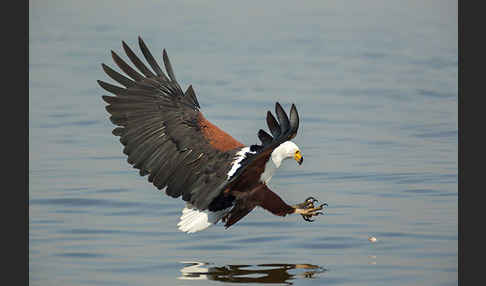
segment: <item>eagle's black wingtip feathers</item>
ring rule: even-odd
[[[199,103],[195,94],[195,92],[192,86],[190,84],[185,93],[185,96],[189,96],[192,101],[192,102],[197,108],[201,108],[200,107]]]
[[[166,81],[168,81],[167,77],[165,75],[160,67],[143,40],[139,35],[139,46],[145,58],[149,64],[158,76],[162,78]]]
[[[111,53],[112,53],[112,57],[115,62],[120,69],[132,79],[137,82],[143,80],[143,76],[129,65],[116,53],[112,50]]]
[[[148,78],[153,78],[157,76],[140,60],[140,59],[131,49],[125,42],[126,41],[122,41],[122,45],[124,50],[126,54],[134,65],[136,66],[138,70]]]
[[[166,70],[169,77],[172,81],[177,82],[175,75],[170,62],[168,55],[165,48],[164,50],[163,48],[163,59]]]
[[[267,111],[266,119],[268,127],[272,134],[272,136],[262,130],[258,130],[258,136],[264,147],[272,142],[284,140],[289,140],[295,137],[299,126],[299,119],[297,111],[295,104],[292,104],[290,112],[290,120],[289,117],[279,102],[276,102],[275,107],[275,112],[279,121],[277,121],[271,112]]]
[[[264,146],[269,144],[273,141],[273,137],[263,130],[261,128],[258,132],[258,136],[260,140]]]
[[[276,114],[283,133],[285,133],[289,130],[290,126],[290,122],[288,117],[286,113],[280,104],[281,103],[276,102],[275,108],[275,112]]]
[[[133,67],[120,57],[114,50],[110,50],[111,55],[113,60],[122,73],[121,73],[102,63],[102,68],[108,76],[126,88],[132,87],[136,85],[145,86],[150,85],[158,81],[164,85],[167,92],[173,95],[184,96],[184,93],[177,82],[174,70],[172,66],[166,48],[162,53],[164,66],[166,71],[163,71],[147,47],[142,37],[138,34],[138,42],[142,53],[146,61],[152,69],[149,68],[133,51],[129,46],[126,41],[122,40],[121,44]],[[117,95],[124,92],[122,88],[106,83],[102,83],[98,82],[103,88]],[[189,104],[193,104],[197,108],[201,108],[194,90],[190,87],[190,94],[186,100]]]
[[[135,82],[129,78],[128,78],[121,74],[117,72],[108,66],[103,63],[102,62],[102,67],[106,74],[111,78],[117,82],[121,84],[126,87],[130,87],[136,84],[135,83]]]
[[[281,126],[270,111],[267,111],[267,116],[266,121],[267,119],[267,124],[274,138],[278,138],[282,133]]]
[[[295,104],[292,104],[290,112],[290,124],[292,132],[292,133],[296,134],[299,127],[299,116]]]

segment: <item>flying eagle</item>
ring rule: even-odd
[[[101,66],[107,75],[122,86],[118,86],[99,80],[100,87],[116,96],[101,96],[107,104],[106,109],[111,115],[110,121],[117,126],[112,132],[124,146],[123,153],[129,156],[127,161],[160,190],[165,189],[167,195],[176,198],[181,196],[186,203],[178,224],[180,231],[191,233],[205,229],[221,220],[227,228],[239,221],[257,206],[261,207],[275,215],[300,214],[306,221],[313,221],[311,217],[319,215],[326,204],[315,207],[316,199],[309,197],[301,204],[289,205],[270,189],[267,185],[276,170],[286,158],[293,158],[300,165],[303,161],[303,157],[298,146],[290,140],[295,137],[299,126],[299,118],[296,106],[292,104],[289,117],[277,101],[275,108],[276,119],[269,110],[266,119],[271,135],[260,129],[257,134],[262,144],[246,146],[207,120],[200,111],[200,105],[191,84],[184,93],[177,81],[165,49],[163,51],[163,60],[167,75],[161,69],[142,39],[138,37],[139,46],[152,71],[140,60],[123,40],[122,45],[129,59],[138,70],[134,69],[112,50],[111,52],[114,62],[127,76],[121,74],[104,64]]]

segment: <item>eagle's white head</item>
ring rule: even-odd
[[[303,163],[303,158],[299,148],[296,144],[291,141],[287,141],[277,146],[279,147],[275,148],[271,155],[271,158],[273,162],[277,168],[281,165],[282,161],[289,158],[294,158],[299,164],[299,165]]]
[[[303,161],[303,157],[298,146],[291,141],[286,141],[273,150],[270,158],[266,164],[265,169],[260,178],[261,182],[268,183],[275,172],[277,168],[279,168],[283,160],[290,158],[294,158],[300,165]]]

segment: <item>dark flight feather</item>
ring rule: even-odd
[[[267,124],[271,132],[273,137],[279,137],[281,133],[281,128],[279,124],[275,118],[269,110],[267,113],[266,121],[267,119]]]
[[[163,51],[163,59],[166,70],[169,77],[172,81],[176,82],[176,78],[173,70],[169,59],[167,53],[165,49]]]
[[[152,78],[156,76],[153,72],[148,69],[145,65],[135,54],[124,41],[122,41],[122,45],[124,50],[131,61],[138,69],[140,71],[146,76],[144,77]]]
[[[192,103],[193,104],[199,108],[200,108],[199,103],[196,96],[194,91],[192,85],[191,86],[190,84],[185,93],[185,96],[191,99]]]
[[[135,85],[135,82],[128,78],[122,75],[103,63],[102,62],[102,67],[103,69],[107,74],[109,76],[114,80],[126,87],[131,87]]]
[[[165,75],[147,47],[141,37],[138,37],[139,43],[140,48],[145,58],[149,64],[158,76],[161,77],[163,81],[169,81],[167,77]]]
[[[127,63],[113,51],[111,51],[112,57],[114,61],[120,69],[124,71],[129,77],[135,81],[141,81],[143,78],[143,76],[141,75],[127,64]]]
[[[263,130],[261,128],[258,133],[258,136],[261,141],[263,145],[267,145],[269,144],[273,141],[273,137]]]
[[[275,112],[277,115],[278,120],[281,127],[281,130],[288,130],[290,126],[290,124],[289,119],[287,115],[280,104],[277,102],[275,106]]]
[[[125,90],[126,89],[107,83],[100,80],[99,80],[97,81],[100,86],[111,93],[118,95],[122,94]]]

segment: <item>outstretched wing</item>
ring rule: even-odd
[[[230,213],[224,217],[225,227],[229,227],[237,222],[253,210],[255,206],[260,206],[269,211],[277,215],[283,216],[293,212],[293,208],[285,203],[278,195],[273,192],[263,183],[259,180],[261,175],[265,171],[265,166],[270,157],[273,150],[283,143],[294,138],[296,136],[299,125],[299,118],[296,107],[292,104],[289,118],[279,103],[277,102],[275,108],[278,120],[268,111],[266,121],[272,135],[260,129],[258,133],[258,136],[262,143],[261,145],[252,145],[246,154],[244,159],[240,162],[240,166],[229,179],[224,187],[238,191],[236,202]]]
[[[152,71],[147,67],[123,41],[123,48],[131,62],[138,70],[137,72],[112,50],[112,56],[115,63],[127,76],[121,74],[104,64],[101,65],[106,74],[122,86],[118,86],[98,80],[100,87],[116,96],[102,96],[103,100],[108,103],[106,110],[111,114],[110,121],[118,126],[113,130],[113,134],[120,137],[120,141],[124,146],[123,152],[128,156],[128,162],[140,171],[141,176],[149,175],[147,179],[159,189],[166,188],[166,193],[174,198],[182,195],[183,199],[199,209],[206,209],[211,201],[221,193],[221,187],[227,183],[227,175],[237,150],[244,145],[205,119],[199,110],[200,106],[192,86],[183,92],[177,81],[166,51],[163,49],[163,60],[167,75],[161,69],[141,38],[139,37],[139,46]]]
[[[254,186],[259,183],[258,181],[252,182],[245,181],[245,178],[260,178],[261,173],[263,173],[265,165],[274,149],[283,143],[294,138],[297,133],[299,125],[299,116],[296,108],[294,104],[292,104],[289,118],[281,105],[277,102],[275,106],[275,110],[278,120],[274,117],[270,111],[267,111],[266,121],[272,135],[269,134],[261,129],[258,132],[258,136],[262,144],[260,145],[252,145],[250,148],[250,152],[246,154],[246,158],[240,162],[241,167],[237,170],[230,179],[227,186],[238,189],[241,184],[250,185]]]

